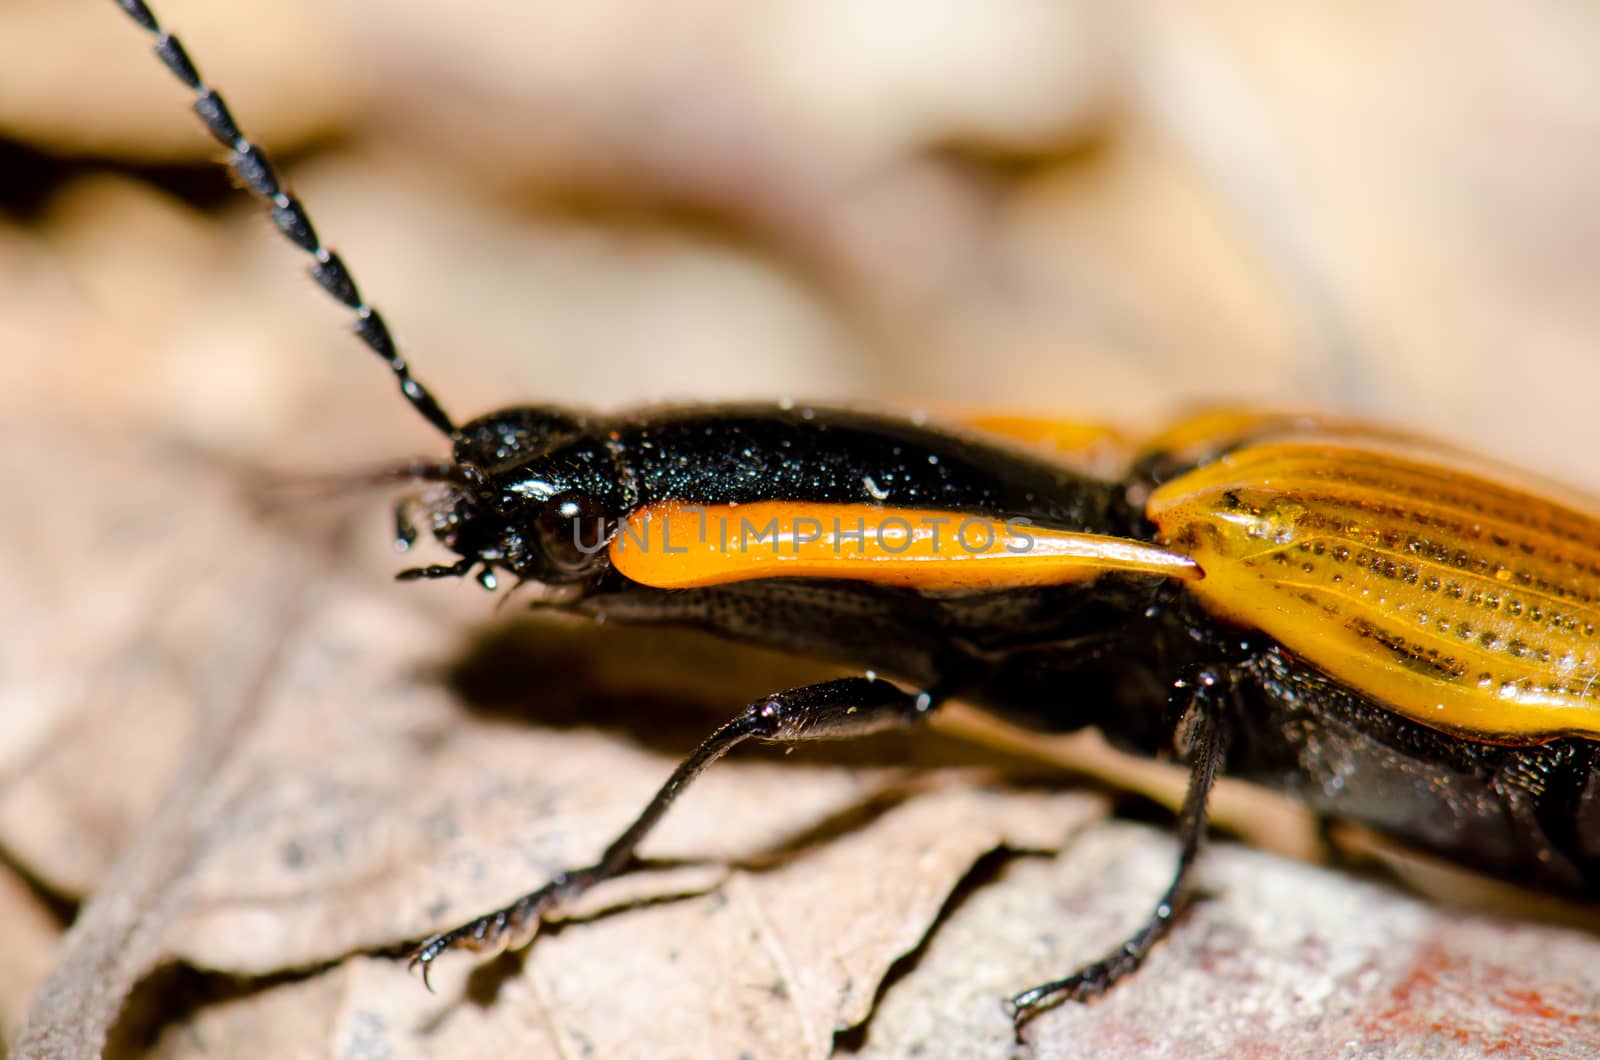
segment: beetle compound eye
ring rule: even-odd
[[[557,496],[543,506],[535,522],[534,531],[540,551],[554,572],[569,574],[579,574],[591,570],[600,563],[613,528],[607,510],[592,497],[581,493],[570,493]]]

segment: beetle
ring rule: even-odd
[[[409,463],[386,476],[428,486],[396,507],[396,541],[409,548],[425,529],[457,560],[401,571],[400,579],[473,578],[492,590],[503,576],[539,588],[539,604],[579,614],[686,626],[851,664],[865,674],[778,692],[747,705],[680,764],[630,826],[591,864],[563,872],[506,906],[422,942],[411,959],[424,973],[448,950],[525,944],[548,914],[631,865],[638,847],[687,784],[745,740],[790,744],[916,725],[957,696],[1040,731],[1100,730],[1115,746],[1150,756],[1175,752],[1190,765],[1175,874],[1145,925],[1104,959],[1009,999],[1016,1026],[1057,1002],[1091,999],[1135,971],[1181,910],[1205,834],[1208,796],[1222,771],[1291,794],[1324,816],[1360,822],[1421,849],[1517,884],[1584,899],[1600,894],[1600,519],[1584,505],[1524,488],[1505,472],[1409,436],[1324,416],[1216,413],[1190,419],[1124,450],[1118,475],[1093,474],[1058,453],[1108,436],[1084,425],[999,417],[945,425],[869,411],[793,404],[651,408],[604,415],[529,404],[458,422],[412,374],[385,325],[264,156],[143,0],[117,2],[154,39],[157,56],[196,96],[194,108],[283,235],[313,257],[311,276],[355,315],[355,332],[390,368],[406,401],[450,443],[449,459]]]

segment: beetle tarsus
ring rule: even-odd
[[[1203,845],[1208,799],[1224,757],[1223,704],[1233,690],[1226,670],[1216,666],[1198,666],[1190,668],[1175,685],[1176,693],[1189,701],[1177,725],[1191,763],[1190,779],[1178,825],[1182,843],[1175,875],[1146,924],[1107,956],[1063,978],[1036,986],[1011,997],[1005,1006],[1020,1044],[1024,1025],[1038,1014],[1063,1002],[1092,1000],[1138,969],[1155,945],[1165,936],[1187,902],[1189,878]]]
[[[585,869],[560,874],[542,887],[519,898],[507,906],[483,915],[452,930],[431,936],[420,944],[409,962],[409,969],[421,968],[425,986],[432,990],[429,977],[432,964],[445,953],[458,947],[481,953],[516,948],[531,942],[546,915],[566,901],[576,897],[604,878],[599,872],[604,866],[598,864]]]

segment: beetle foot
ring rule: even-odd
[[[424,985],[431,991],[429,976],[432,964],[451,949],[462,948],[476,953],[499,952],[520,948],[529,944],[537,934],[544,916],[572,891],[574,881],[564,873],[537,890],[524,895],[508,905],[446,932],[430,936],[419,945],[408,963],[409,971],[421,967]]]
[[[1004,1008],[1012,1022],[1017,1041],[1021,1045],[1023,1027],[1037,1015],[1066,1001],[1088,1002],[1102,995],[1117,981],[1137,969],[1142,955],[1133,948],[1134,940],[1100,961],[1084,967],[1068,977],[1043,984],[1017,994],[1005,1001]]]

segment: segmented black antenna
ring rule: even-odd
[[[157,39],[153,50],[173,75],[197,94],[193,107],[213,137],[230,151],[229,166],[245,186],[268,203],[271,219],[288,240],[315,259],[308,272],[327,293],[355,312],[354,332],[390,366],[407,401],[440,432],[453,437],[457,431],[453,422],[426,387],[413,378],[380,313],[363,300],[355,281],[338,255],[322,244],[301,202],[285,190],[263,149],[243,137],[220,94],[204,83],[180,41],[162,27],[144,0],[116,0],[119,7]]]

